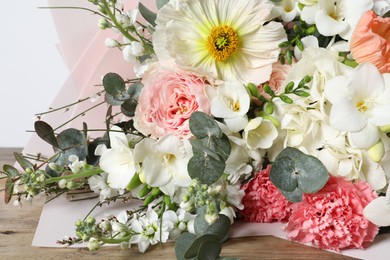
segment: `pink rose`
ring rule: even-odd
[[[268,84],[275,93],[279,93],[278,92],[282,85],[285,81],[289,72],[290,72],[292,66],[288,64],[282,64],[279,62],[277,62],[272,65],[272,72],[269,81],[268,81],[263,84],[259,85],[258,89],[259,89],[261,95],[265,96],[265,97],[269,98],[269,95],[264,92],[263,90],[264,84]]]
[[[361,17],[352,35],[350,42],[350,47],[353,58],[359,63],[369,62],[375,65],[381,73],[385,73],[390,72],[390,18],[384,18],[377,16],[374,12],[370,10]]]
[[[293,211],[285,229],[288,237],[293,240],[305,243],[311,243],[319,248],[326,249],[338,250],[346,248],[363,248],[364,243],[373,241],[379,229],[377,226],[367,220],[363,215],[363,210],[366,205],[377,196],[367,183],[360,181],[353,183],[342,178],[332,176],[324,187],[316,193],[312,194],[304,194],[302,202],[296,203],[292,206]]]
[[[272,183],[269,178],[269,174],[271,167],[269,164],[268,167],[260,172],[256,173],[255,177],[241,187],[245,194],[242,200],[244,208],[241,212],[244,220],[252,222],[263,222],[267,223],[277,221],[282,222],[286,222],[290,216],[291,210],[290,206],[291,204]]]
[[[192,72],[180,71],[171,71],[159,69],[150,71],[149,75],[145,75],[143,82],[144,86],[140,94],[136,111],[135,110],[134,123],[136,129],[145,135],[151,135],[152,138],[158,138],[169,134],[173,134],[183,139],[189,139],[192,135],[189,128],[189,118],[194,111],[202,111],[209,114],[210,104],[205,92],[205,88],[208,84],[207,80],[203,77]]]

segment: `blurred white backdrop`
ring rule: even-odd
[[[38,9],[39,6],[47,6],[46,0],[16,1],[5,1],[1,1],[3,11],[0,20],[2,27],[2,36],[0,42],[0,74],[1,78],[0,93],[1,100],[0,105],[0,116],[1,120],[0,133],[0,147],[23,147],[32,134],[25,131],[33,129],[34,113],[45,111],[68,75],[68,71],[56,47],[58,37],[49,10]]]
[[[3,27],[0,43],[0,98],[0,117],[1,121],[0,134],[0,147],[23,147],[32,135],[25,130],[32,130],[35,119],[34,113],[46,111],[69,74],[69,70],[66,66],[57,48],[59,38],[51,15],[51,11],[47,9],[38,9],[38,7],[45,7],[49,5],[75,6],[88,1],[82,0],[63,1],[59,0],[38,0],[10,1],[0,0],[3,10],[0,21]],[[86,24],[79,24],[76,28],[73,14],[80,15],[85,15],[85,11],[75,10],[60,10],[69,16],[69,30],[78,31]],[[86,21],[90,26],[92,20],[97,29],[95,17],[91,16]],[[61,39],[67,41],[73,40],[66,38],[69,32],[64,32]]]

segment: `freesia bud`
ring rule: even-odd
[[[384,145],[382,141],[381,140],[373,146],[367,150],[367,153],[371,160],[372,160],[377,163],[381,161],[384,155],[385,151]]]

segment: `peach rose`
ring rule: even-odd
[[[271,88],[271,89],[277,93],[281,87],[287,77],[289,72],[290,72],[292,66],[288,64],[282,64],[279,62],[277,62],[272,65],[272,72],[269,81],[266,82],[258,87],[259,90],[261,95],[265,95],[264,96],[269,98],[269,95],[264,92],[263,89],[265,83],[267,83]]]
[[[377,16],[374,12],[370,10],[361,17],[351,38],[350,43],[350,48],[354,59],[359,63],[369,62],[375,65],[381,73],[385,73],[390,72],[390,18],[384,18]]]
[[[202,111],[209,114],[210,104],[205,92],[205,87],[210,85],[204,77],[191,72],[181,71],[173,71],[161,69],[156,69],[148,72],[149,75],[145,75],[143,82],[144,86],[140,94],[134,118],[134,125],[138,131],[145,135],[149,135],[155,139],[159,138],[168,134],[173,134],[182,139],[189,139],[192,135],[189,128],[189,119],[193,111]]]

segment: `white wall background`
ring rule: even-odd
[[[0,40],[0,141],[0,147],[23,147],[32,135],[25,130],[32,130],[35,119],[34,113],[46,111],[58,91],[67,77],[69,72],[64,63],[56,47],[58,40],[57,32],[53,24],[50,11],[36,8],[48,5],[46,0],[35,0],[13,1],[0,0],[2,11],[0,18],[2,29]],[[64,1],[56,1],[60,4]]]

